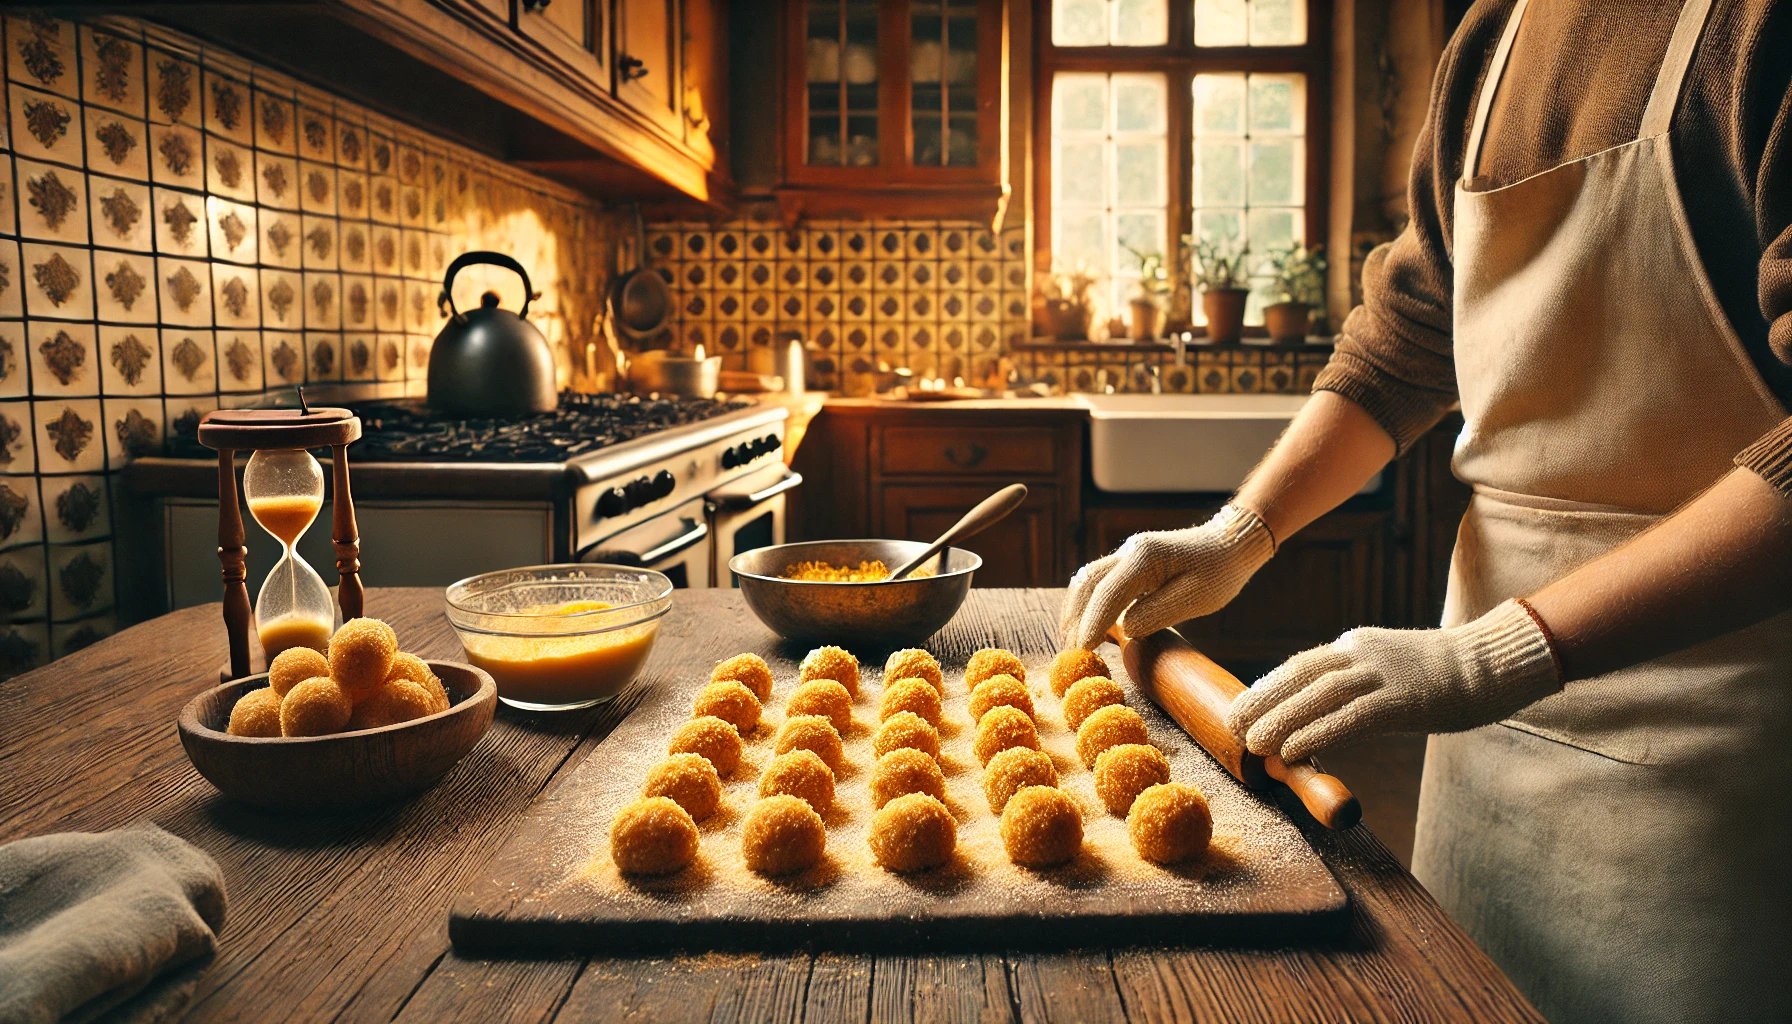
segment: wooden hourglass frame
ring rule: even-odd
[[[218,451],[219,519],[218,549],[224,590],[223,615],[229,639],[230,659],[226,680],[247,677],[252,671],[250,632],[252,609],[247,584],[247,538],[239,497],[234,457],[237,452],[331,449],[332,537],[339,577],[338,602],[344,620],[362,616],[364,594],[359,575],[359,540],[349,480],[347,446],[362,437],[362,422],[346,408],[305,408],[297,410],[234,410],[210,412],[202,418],[198,431],[199,443]]]

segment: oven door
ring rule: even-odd
[[[668,511],[579,551],[577,561],[584,563],[611,563],[651,569],[663,573],[679,588],[707,589],[712,586],[710,530],[705,513],[705,499],[694,498]]]
[[[726,567],[734,555],[768,546],[783,544],[786,539],[786,494],[803,482],[803,477],[782,464],[767,467],[733,482],[705,496],[710,528],[712,569],[715,586],[736,586],[737,582]]]

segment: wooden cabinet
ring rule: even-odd
[[[781,152],[782,184],[775,192],[787,222],[807,216],[894,217],[968,217],[1000,226],[1008,198],[1005,107],[1008,68],[1005,2],[996,0],[784,0],[784,83]]]
[[[594,82],[601,82],[608,74],[608,47],[604,36],[605,20],[602,3],[592,0],[515,0],[515,24],[518,32],[539,44],[569,72]]]
[[[983,557],[985,566],[976,573],[975,584],[988,587],[1055,587],[1066,573],[1060,553],[1067,530],[1060,518],[1062,502],[1058,487],[1031,483],[1026,501],[1005,519],[961,545]],[[880,506],[876,511],[876,535],[924,541],[938,536],[995,489],[989,482],[969,484],[889,484],[879,488]]]
[[[615,61],[617,97],[680,139],[684,134],[680,116],[680,84],[683,43],[679,0],[617,0],[616,49]]]

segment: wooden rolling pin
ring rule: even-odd
[[[1317,770],[1307,759],[1290,764],[1273,755],[1266,757],[1250,753],[1225,726],[1225,719],[1235,698],[1247,689],[1236,677],[1195,649],[1175,631],[1166,629],[1142,638],[1124,638],[1116,628],[1109,637],[1120,646],[1126,670],[1142,691],[1170,715],[1207,751],[1246,787],[1257,791],[1270,787],[1272,779],[1289,787],[1318,822],[1333,831],[1351,828],[1362,818],[1359,802],[1340,780]]]

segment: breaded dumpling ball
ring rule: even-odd
[[[293,647],[280,652],[270,664],[268,674],[269,688],[276,694],[282,697],[298,683],[309,678],[330,676],[330,668],[328,660],[324,654],[308,647]]]
[[[1007,706],[999,706],[990,710],[978,721],[973,740],[973,751],[981,763],[987,765],[995,755],[1002,751],[1016,747],[1038,749],[1039,743],[1036,728],[1032,719],[1019,709]]]
[[[883,678],[887,680],[922,678],[940,692],[944,692],[943,678],[938,662],[931,653],[916,647],[897,651],[890,655],[885,664]]]
[[[759,780],[758,793],[761,798],[786,795],[802,799],[819,813],[826,813],[834,805],[836,781],[833,772],[820,756],[808,749],[796,749],[775,757]]]
[[[1096,653],[1078,648],[1074,648],[1058,653],[1049,666],[1049,684],[1054,695],[1062,698],[1073,684],[1084,678],[1109,676],[1110,670],[1105,661]]]
[[[229,735],[255,737],[278,737],[283,734],[280,713],[284,697],[270,686],[254,690],[240,697],[232,708],[226,730]]]
[[[847,651],[837,646],[824,646],[808,652],[800,666],[799,679],[802,683],[818,679],[832,679],[842,684],[850,694],[856,697],[859,692],[860,673],[857,659]]]
[[[699,835],[692,817],[677,803],[664,795],[640,799],[620,809],[613,820],[610,833],[612,857],[621,873],[635,875],[664,875],[680,871],[693,860],[698,850]]]
[[[905,748],[913,748],[936,760],[939,755],[940,743],[937,730],[923,718],[913,712],[903,711],[894,714],[880,726],[873,739],[874,755],[880,758],[894,750]]]
[[[1013,747],[1001,751],[990,759],[985,769],[984,790],[992,813],[1000,815],[1014,794],[1030,786],[1056,787],[1059,783],[1056,768],[1049,755],[1040,750],[1023,747]]]
[[[816,715],[798,715],[787,718],[776,738],[775,753],[781,755],[797,750],[813,751],[831,769],[837,769],[845,763],[844,748],[839,734],[827,717]]]
[[[1062,708],[1066,724],[1072,730],[1078,729],[1089,716],[1101,707],[1125,704],[1125,693],[1119,685],[1107,677],[1096,676],[1083,679],[1073,684],[1065,695]]]
[[[825,852],[826,834],[822,819],[809,803],[793,795],[773,795],[759,801],[748,814],[742,829],[742,849],[744,860],[750,869],[763,875],[778,876],[800,872],[816,864]]]
[[[693,717],[713,716],[731,724],[743,735],[750,733],[758,724],[762,711],[760,701],[750,688],[738,681],[727,680],[708,684],[698,693],[693,706]]]
[[[1140,716],[1130,708],[1123,705],[1110,705],[1098,709],[1087,717],[1077,731],[1076,749],[1079,757],[1087,767],[1093,768],[1098,757],[1109,748],[1123,744],[1145,744],[1149,742],[1146,728]]]
[[[385,682],[398,652],[396,633],[382,620],[362,617],[346,621],[330,638],[328,659],[331,678],[355,700],[365,699]]]
[[[832,679],[818,679],[802,683],[793,691],[786,704],[786,714],[790,716],[817,715],[827,718],[838,733],[844,735],[850,727],[852,698],[844,685]]]
[[[886,720],[900,712],[912,712],[937,728],[942,718],[942,703],[940,691],[931,683],[919,677],[899,678],[886,686],[881,697],[879,714],[880,720]]]
[[[1177,783],[1164,783],[1147,788],[1133,803],[1127,818],[1127,830],[1136,850],[1143,858],[1158,863],[1174,863],[1199,855],[1207,849],[1212,835],[1211,812],[1202,792],[1193,786]]]
[[[1045,786],[1029,786],[1020,790],[1009,799],[1001,815],[1000,833],[1010,861],[1023,866],[1041,868],[1063,864],[1074,858],[1081,847],[1083,834],[1081,814],[1073,801],[1059,789]]]
[[[716,812],[721,803],[722,788],[718,772],[706,758],[694,753],[671,754],[648,771],[643,784],[642,797],[665,797],[677,803],[695,821],[702,821]]]
[[[432,699],[431,714],[449,710],[451,702],[441,681],[421,658],[413,654],[400,652],[395,657],[386,679],[387,684],[403,679],[416,683],[428,692]]]
[[[1148,744],[1123,744],[1109,748],[1097,757],[1093,772],[1096,790],[1109,811],[1118,816],[1126,816],[1138,795],[1152,786],[1171,781],[1170,765],[1166,756],[1157,748]]]
[[[349,695],[333,680],[323,677],[314,677],[295,684],[282,699],[280,709],[281,734],[285,736],[320,736],[342,731],[352,715],[353,705]]]
[[[713,670],[710,678],[711,682],[734,680],[746,685],[762,703],[770,698],[773,686],[772,672],[764,659],[757,654],[743,653],[729,658],[717,664]]]
[[[372,729],[414,720],[432,714],[435,703],[434,698],[420,685],[407,679],[401,679],[382,686],[355,704],[347,726],[351,730]]]
[[[878,863],[886,869],[896,872],[917,872],[940,866],[950,859],[956,847],[956,821],[941,800],[925,793],[913,793],[893,799],[874,814],[871,822],[868,843]]]
[[[704,716],[685,722],[674,731],[668,745],[668,754],[692,753],[706,758],[723,778],[732,775],[742,761],[743,745],[739,733],[730,723],[712,716]]]
[[[894,799],[914,793],[922,793],[943,801],[945,793],[945,780],[938,763],[923,751],[910,747],[903,747],[891,751],[878,758],[871,772],[870,787],[875,807],[881,808]]]
[[[1024,666],[1016,655],[1006,650],[997,648],[983,648],[974,653],[968,661],[965,676],[967,688],[974,690],[978,684],[996,675],[1010,675],[1024,683],[1026,676]]]
[[[973,721],[979,721],[986,712],[997,706],[1010,706],[1022,711],[1030,718],[1036,718],[1031,696],[1025,685],[1013,676],[1001,674],[989,678],[978,684],[972,692],[969,704],[969,711]]]

